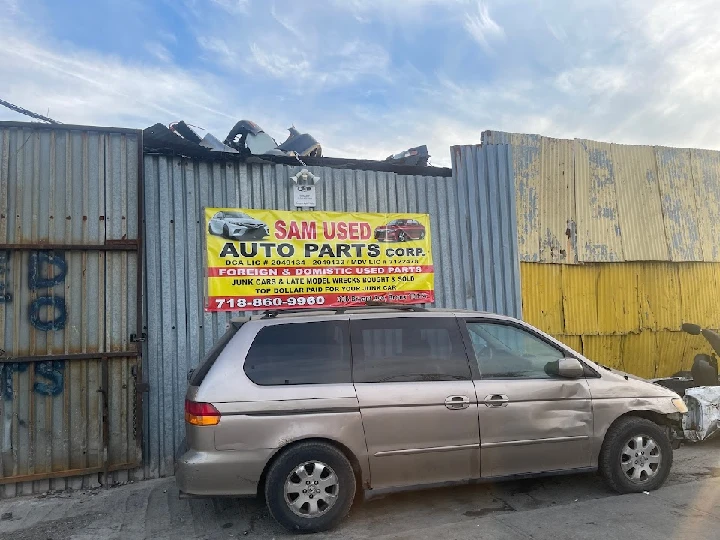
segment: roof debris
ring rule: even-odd
[[[202,128],[181,120],[172,123],[167,127],[159,123],[144,129],[144,145],[146,152],[167,153],[193,158],[234,158],[249,162],[275,162],[291,164],[332,166],[338,168],[356,168],[402,172],[413,174],[412,168],[438,168],[428,167],[429,155],[426,145],[411,148],[388,157],[383,161],[328,158],[323,157],[322,146],[311,134],[301,132],[293,126],[287,129],[289,133],[285,141],[280,144],[257,124],[249,120],[241,120],[237,122],[222,141]],[[442,169],[442,173],[449,173],[449,170]]]
[[[150,128],[158,138],[162,138],[164,143],[181,151],[190,148],[186,143],[200,146],[214,152],[233,154],[239,154],[244,157],[251,156],[269,155],[299,157],[322,157],[322,148],[316,139],[306,133],[301,133],[293,126],[288,129],[289,134],[286,140],[280,145],[257,124],[248,120],[241,120],[236,123],[222,142],[211,133],[207,132],[202,138],[195,129],[206,131],[201,128],[188,124],[182,120],[170,124],[168,130],[180,139],[173,139],[165,134],[159,123]]]

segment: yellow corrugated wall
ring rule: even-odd
[[[686,335],[680,329],[682,322],[692,322],[708,328],[720,327],[720,308],[716,294],[720,287],[720,263],[673,263],[669,262],[603,263],[578,265],[547,264],[523,262],[521,266],[523,314],[525,320],[550,334],[586,356],[601,363],[648,378],[672,375],[677,371],[690,369],[695,354],[712,352],[703,337]]]

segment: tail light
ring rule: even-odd
[[[185,404],[185,421],[192,425],[202,426],[217,425],[219,422],[221,414],[211,403],[197,402],[191,401],[186,399]]]

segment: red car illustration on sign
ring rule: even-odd
[[[396,219],[385,225],[376,228],[374,235],[375,239],[379,241],[390,241],[405,242],[411,240],[420,240],[425,238],[426,232],[425,228],[419,221],[412,219]]]

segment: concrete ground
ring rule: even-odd
[[[319,538],[374,539],[553,539],[605,539],[621,532],[625,538],[661,540],[668,539],[717,540],[720,536],[720,444],[719,440],[699,445],[684,446],[675,453],[675,464],[665,487],[649,494],[617,496],[608,491],[595,475],[587,475],[443,489],[394,495],[355,506],[346,522],[336,531],[315,536]],[[271,519],[261,501],[247,499],[179,500],[174,482],[171,478],[141,482],[113,488],[0,501],[0,539],[17,540],[204,539],[209,540],[245,537],[265,540],[290,536]]]

